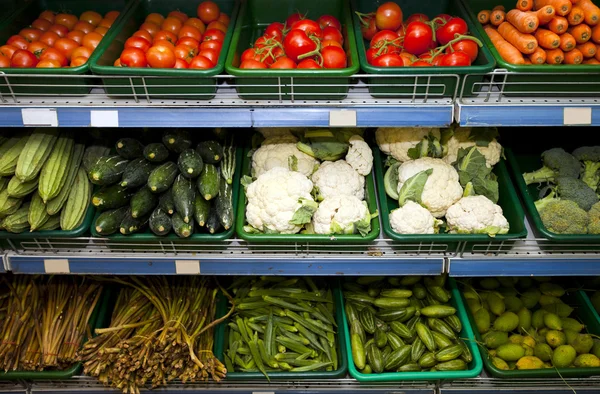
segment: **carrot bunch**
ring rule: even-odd
[[[483,10],[479,12],[477,18],[502,58],[507,62],[513,64],[600,64],[600,9],[590,0],[517,0],[515,8],[507,11],[503,6],[498,6],[491,10]]]

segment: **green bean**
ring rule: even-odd
[[[267,296],[263,296],[263,300],[268,303],[274,305],[279,306],[283,308],[292,310],[297,311],[304,311],[309,312],[310,310],[296,304],[290,303],[275,297]]]
[[[310,352],[315,357],[317,356],[317,352],[309,348],[302,344],[283,336],[277,336],[276,341],[287,348],[299,353],[303,353]]]
[[[291,372],[307,372],[323,368],[332,365],[332,363],[330,362],[322,362],[320,363],[314,364],[309,366],[297,367],[291,369]]]

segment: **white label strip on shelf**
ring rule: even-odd
[[[565,107],[563,113],[563,125],[592,125],[592,107]]]
[[[200,260],[176,260],[175,263],[176,273],[178,274],[187,275],[196,274],[196,275],[201,273],[200,266]]]
[[[356,111],[352,110],[335,110],[329,112],[329,123],[330,127],[356,127],[357,123]]]
[[[44,268],[46,273],[54,273],[58,274],[63,273],[70,273],[70,268],[68,259],[44,259]]]
[[[21,110],[23,126],[46,127],[58,127],[58,118],[56,109],[50,108],[25,108]]]
[[[119,127],[119,112],[115,110],[90,110],[90,127]]]

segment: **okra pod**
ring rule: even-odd
[[[333,360],[332,361],[331,349],[327,340],[323,337],[319,337],[319,340],[321,345],[324,350],[325,356],[326,356],[328,360],[332,362]]]
[[[273,297],[269,296],[263,296],[263,300],[267,303],[273,305],[279,306],[286,309],[297,311],[310,312],[310,309],[308,309],[299,305],[287,302],[278,298]]]
[[[299,331],[298,330],[294,325],[293,327],[293,322],[292,320],[292,325],[277,323],[276,325],[282,330],[283,330],[295,333]]]
[[[337,323],[335,318],[332,312],[323,304],[319,303],[317,306],[318,311],[327,319],[329,323],[336,327],[337,327]]]
[[[273,338],[274,333],[273,330],[273,316],[272,309],[268,316],[267,324],[265,330],[265,343],[266,351],[269,356],[273,356],[274,354],[273,343],[274,345]]]
[[[287,331],[283,331],[285,332],[282,332],[283,336],[288,338],[299,343],[301,343],[304,345],[309,345],[310,343],[310,341],[306,338],[302,337],[299,335]]]
[[[278,283],[274,285],[274,288],[285,288],[293,286],[297,284],[299,279],[297,278],[292,278]]]
[[[248,323],[248,327],[255,331],[260,332],[258,333],[264,334],[264,330],[263,326],[253,323],[252,324],[249,320]]]
[[[275,314],[273,314],[273,322],[276,323],[282,323],[286,324],[293,325],[293,320],[290,319],[286,317],[275,316]],[[269,317],[269,313],[266,314],[250,318],[249,319],[250,322],[256,323],[260,323],[267,322],[267,321]]]
[[[317,356],[317,352],[312,349],[309,348],[302,344],[283,336],[277,336],[276,341],[287,348],[296,352],[301,353],[311,352],[312,357],[316,357]]]
[[[322,329],[310,323],[299,315],[292,311],[288,310],[286,310],[286,315],[296,322],[303,326],[309,330],[319,335],[325,335],[325,334]]]
[[[330,362],[322,362],[320,363],[315,364],[308,366],[300,367],[296,367],[291,369],[291,372],[307,372],[323,368],[333,364]]]
[[[263,340],[259,339],[258,340],[258,349],[263,362],[265,364],[274,369],[278,369],[278,365],[277,362],[268,355],[266,351],[265,345]]]
[[[228,355],[226,354],[224,355],[224,359],[225,367],[226,367],[228,371],[234,371],[234,367],[232,362]]]
[[[244,320],[240,317],[236,317],[236,323],[239,331],[242,337],[242,338],[246,343],[250,341],[250,338],[248,333],[246,330],[246,326]]]
[[[308,286],[312,291],[313,292],[317,294],[317,296],[321,296],[320,290],[319,289],[314,282],[311,277],[304,277],[304,281],[306,282]]]
[[[242,310],[250,310],[269,306],[269,303],[264,301],[258,301],[254,302],[244,302],[237,305],[236,304],[237,309]]]
[[[258,347],[258,342],[257,335],[255,332],[254,338],[251,339],[248,343],[250,350],[251,353],[255,363],[260,372],[262,372],[270,383],[270,379],[265,369]]]
[[[287,352],[285,353],[277,353],[274,357],[276,361],[283,361],[287,358],[293,358],[295,359],[303,355],[293,352]]]
[[[325,352],[325,348],[323,348],[316,335],[301,325],[297,323],[295,323],[295,327],[299,330],[300,334],[307,339],[312,346],[324,352]]]

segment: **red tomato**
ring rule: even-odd
[[[145,39],[140,37],[129,37],[131,38],[127,39],[124,45],[124,48],[138,48],[144,51],[145,52],[151,47],[151,43]]]
[[[10,60],[15,52],[18,48],[12,45],[4,45],[0,47],[0,55],[7,57]]]
[[[321,42],[321,47],[323,48],[329,46],[336,46],[342,48],[343,48],[342,44],[340,42],[331,40],[325,40]]]
[[[94,26],[98,26],[98,25],[102,19],[102,15],[94,11],[85,11],[80,15],[79,20],[81,21],[89,23]]]
[[[379,49],[372,47],[367,50],[366,51],[366,57],[367,61],[369,64],[373,64],[374,63],[374,59],[378,56],[377,54]]]
[[[370,42],[370,47],[379,47],[387,43],[392,42],[398,43],[399,41],[396,32],[389,30],[382,30],[374,35]]]
[[[243,52],[240,58],[240,59],[243,63],[246,60],[255,60],[261,62],[262,62],[262,58],[263,56],[262,54],[258,54],[256,49],[254,48],[249,48]]]
[[[163,31],[159,31],[155,36],[154,34],[153,41],[151,42],[156,42],[164,40],[168,41],[174,44],[177,42],[177,36],[173,33],[168,31],[162,30]]]
[[[55,13],[49,10],[44,10],[39,16],[40,19],[43,19],[47,20],[53,24],[54,24],[55,20]]]
[[[416,67],[429,67],[433,66],[432,64],[426,61],[422,60],[418,60],[412,63],[411,62],[411,66]]]
[[[203,41],[216,40],[222,42],[224,41],[225,35],[222,31],[215,29],[207,29],[204,34],[203,39]]]
[[[452,20],[452,16],[448,14],[439,14],[432,20],[434,21],[436,25],[441,25],[450,20],[451,18]]]
[[[73,67],[78,67],[84,65],[88,60],[87,58],[83,57],[74,57],[71,61],[70,65],[68,66]],[[116,60],[120,62],[121,61],[118,59]],[[119,62],[119,65],[120,67],[120,63]]]
[[[428,16],[422,13],[414,13],[416,14],[412,14],[405,22],[407,24],[408,24],[414,21],[426,22],[430,20]]]
[[[87,47],[93,50],[97,47],[102,39],[102,35],[96,32],[92,32],[85,35],[82,41],[82,45]]]
[[[169,48],[165,46],[152,46],[146,53],[146,58],[149,66],[153,68],[172,68],[175,64],[175,55],[173,51]]]
[[[340,22],[336,17],[329,15],[322,15],[317,19],[317,23],[319,24],[322,29],[324,29],[327,27],[333,27],[340,31],[342,30],[342,27]]]
[[[197,8],[197,16],[203,23],[207,24],[213,21],[218,19],[220,15],[220,10],[218,5],[212,1],[203,1]]]
[[[196,28],[192,26],[183,26],[179,31],[179,32],[177,36],[178,38],[189,37],[199,41],[202,39],[202,33]]]
[[[286,36],[283,44],[286,55],[291,59],[296,62],[299,60],[298,57],[307,53],[315,51],[317,47],[316,43],[307,36],[306,32],[296,29],[290,31]]]
[[[194,48],[198,48],[202,45],[198,41],[192,38],[188,37],[184,37],[182,38],[177,40],[176,45],[184,44],[185,45]]]
[[[40,37],[39,41],[49,46],[53,46],[55,42],[58,38],[60,38],[56,33],[49,31],[43,33]]]
[[[385,3],[378,7],[375,15],[375,19],[376,25],[379,30],[397,30],[402,23],[403,19],[403,14],[401,9],[399,5],[395,3],[390,1]]]
[[[469,56],[466,52],[456,51],[455,52],[449,53],[444,55],[440,63],[441,66],[471,66],[471,61]]]
[[[81,45],[82,45],[85,34],[81,31],[72,31],[67,34],[66,38],[69,38]],[[52,33],[54,32],[50,32],[48,33]]]
[[[377,27],[375,23],[375,18],[373,17],[369,17],[371,18],[363,18],[364,22],[365,23],[361,23],[361,33],[364,39],[369,40],[371,40],[378,31]]]
[[[109,11],[109,12],[105,14],[104,18],[105,20],[109,20],[114,22],[120,14],[120,12],[118,11],[112,10],[114,11]]]
[[[10,58],[6,57],[7,56],[0,55],[0,68],[10,68]]]
[[[343,44],[343,36],[341,32],[335,28],[330,26],[329,27],[325,27],[322,32],[322,40],[325,41],[330,40],[340,42],[338,43]]]
[[[12,55],[10,66],[16,68],[28,68],[35,67],[39,61],[37,57],[32,53],[26,50],[19,49]]]
[[[65,55],[68,60],[71,60],[71,56],[73,52],[79,45],[74,41],[68,38],[61,38],[55,42],[54,48],[55,48]]]
[[[55,24],[50,27],[49,31],[54,32],[61,38],[62,38],[66,37],[69,32],[69,30],[66,26]]]
[[[407,52],[402,52],[399,54],[400,58],[404,61],[404,66],[408,66],[414,62],[418,60],[419,59],[415,56]]]
[[[59,63],[59,62],[52,60],[41,60],[36,64],[36,68],[58,68],[62,67]]]
[[[194,57],[189,65],[190,70],[191,69],[208,69],[212,68],[216,65],[214,64],[213,64],[211,60],[203,56],[198,56]]]
[[[165,40],[161,40],[153,42],[152,46],[163,46],[171,50],[172,51],[174,51],[175,47],[175,45],[169,41]]]
[[[41,30],[33,28],[23,28],[19,33],[19,35],[23,37],[29,42],[38,41],[41,36],[43,33]]]
[[[441,26],[436,29],[436,36],[437,40],[440,45],[444,45],[446,44],[455,38],[455,35],[465,35],[468,31],[468,27],[466,23],[462,18],[454,17]]]
[[[153,37],[161,30],[160,26],[154,23],[150,22],[145,22],[140,26],[140,30],[144,30],[148,32]]]
[[[68,60],[66,56],[56,48],[49,48],[44,51],[40,57],[40,60],[53,60],[58,62],[63,66],[67,66],[68,62]],[[77,56],[73,56],[74,59]],[[82,48],[84,47],[80,47],[78,48]]]
[[[105,18],[101,20],[98,26],[99,27],[104,27],[108,29],[111,27],[114,22],[114,20],[110,20]]]
[[[145,30],[138,30],[131,36],[134,37],[140,37],[148,41],[148,42],[152,42],[153,40],[153,36]]]
[[[221,22],[219,21],[213,21],[208,24],[206,28],[209,29],[214,29],[222,31],[225,35],[227,32],[227,26]]]
[[[267,67],[265,64],[259,61],[251,59],[248,59],[241,62],[239,69],[266,69]]]
[[[402,24],[396,31],[399,37],[404,37],[406,32],[406,25],[404,24]]]
[[[178,19],[183,23],[189,18],[186,14],[180,11],[171,11],[168,15],[167,17],[174,17]]]
[[[260,36],[255,42],[253,46],[253,47],[258,49],[264,47],[271,47],[276,42],[278,42],[276,38],[272,37]]]
[[[219,54],[222,48],[222,42],[215,40],[211,40],[209,41],[204,41],[199,45],[199,49],[202,50],[207,49],[211,49],[216,50]]]
[[[175,47],[174,52],[176,59],[180,59],[185,61],[185,62],[189,64],[194,57],[198,54],[198,52],[197,48],[193,48],[188,46],[184,44],[180,44]]]
[[[187,69],[188,67],[188,62],[184,60],[178,58],[177,57],[176,62],[173,68],[176,69]]]
[[[468,54],[472,63],[477,57],[479,49],[478,45],[475,41],[467,39],[463,39],[453,43],[450,47],[446,49],[446,53],[450,53],[454,51],[460,51]]]
[[[404,62],[400,57],[399,55],[395,54],[386,54],[375,58],[374,61],[373,65],[379,67],[400,67],[404,66]]]
[[[183,25],[183,24],[180,19],[173,17],[167,17],[165,19],[161,25],[161,30],[163,30],[171,32],[176,35],[178,34],[181,29]]]
[[[31,52],[39,58],[42,54],[48,47],[49,46],[45,44],[38,41],[31,42],[28,46],[27,50]]]
[[[267,26],[267,27],[264,32],[264,36],[277,38],[280,42],[283,38],[283,32],[284,26],[282,23],[278,22],[274,22]]]
[[[230,17],[226,14],[222,12],[221,12],[218,19],[217,20],[221,22],[227,26],[229,26],[230,22]]]
[[[137,48],[128,48],[124,49],[119,58],[121,66],[126,67],[147,67],[147,62],[146,57],[143,51]]]
[[[299,13],[296,13],[292,14],[286,19],[285,26],[289,28],[296,22],[301,20],[305,19],[305,15]]]
[[[347,60],[345,51],[343,49],[333,46],[328,46],[330,47],[323,48],[321,52],[323,60],[323,68],[333,68],[338,69],[347,67]]]
[[[29,44],[29,43],[26,39],[19,35],[13,35],[7,40],[6,44],[11,45],[20,49],[26,50]]]
[[[114,67],[122,67],[120,58],[118,58],[118,60],[117,58],[113,64]]]
[[[96,32],[100,34],[104,37],[104,36],[108,31],[109,29],[105,27],[100,26],[95,28],[94,32]]]
[[[206,25],[199,19],[194,17],[188,19],[184,22],[184,26],[190,26],[194,27],[200,31],[203,34],[206,29]]]
[[[56,15],[54,24],[62,25],[66,27],[70,30],[73,30],[73,28],[78,21],[78,19],[75,15],[63,13],[61,13]]]
[[[215,66],[218,61],[219,57],[219,52],[213,49],[205,49],[198,52],[198,56],[203,56],[209,59]]]
[[[52,25],[52,23],[45,19],[39,18],[32,22],[31,26],[32,28],[40,30],[44,32],[48,31]]]
[[[296,21],[291,27],[292,30],[298,29],[303,31],[310,35],[314,35],[319,38],[323,37],[322,36],[322,32],[321,28],[318,23],[312,20],[308,19],[302,19],[304,20]]]
[[[441,59],[442,59],[444,55],[443,54],[439,54],[435,56],[432,55],[434,55],[434,51],[429,51],[419,56],[419,60],[423,60],[428,62],[435,66],[436,66],[440,65]]]
[[[313,59],[304,59],[298,64],[297,68],[300,69],[321,69],[322,67]]]
[[[86,34],[91,32],[95,30],[95,26],[87,22],[81,21],[79,22],[77,22],[77,23],[73,28],[74,31],[78,30],[83,32]]]
[[[415,55],[419,55],[425,52],[429,49],[432,42],[433,32],[430,26],[423,22],[414,21],[407,26],[404,41],[404,48],[406,51]]]
[[[289,58],[287,57],[281,57],[278,59],[269,66],[269,68],[274,69],[294,69],[297,67],[296,63]]]
[[[165,18],[162,14],[158,13],[151,13],[145,18],[144,22],[146,22],[153,23],[159,26],[162,24]]]

